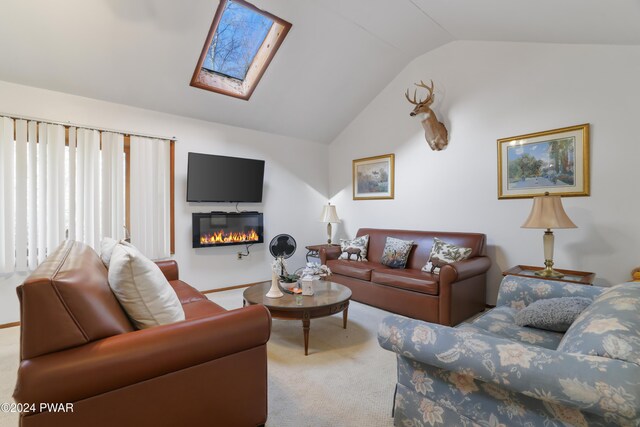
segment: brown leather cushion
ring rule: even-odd
[[[132,331],[133,327],[110,288],[107,279],[107,270],[97,254],[92,248],[79,242],[65,241],[42,262],[17,290],[21,305],[21,358],[26,359],[80,345],[103,338]]]
[[[206,296],[204,295],[196,289],[184,282],[180,280],[171,280],[169,283],[174,289],[182,305],[201,300],[207,300]]]
[[[217,314],[226,312],[227,310],[210,300],[206,299],[188,303],[183,305],[186,320],[190,320],[198,318],[208,317]]]
[[[174,289],[183,307],[186,320],[210,316],[216,314],[226,312],[224,308],[216,304],[199,291],[181,280],[173,280],[169,282]]]
[[[331,260],[327,261],[327,265],[333,273],[339,274],[350,277],[362,280],[369,281],[371,280],[371,271],[375,268],[380,268],[384,266],[380,263],[368,261],[343,260],[339,259],[337,260]]]
[[[438,295],[438,276],[423,272],[419,270],[395,269],[384,268],[382,269],[375,269],[371,274],[371,281],[375,283],[381,284],[431,295]]]

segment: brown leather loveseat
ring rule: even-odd
[[[450,326],[456,324],[485,309],[486,273],[491,264],[490,259],[485,255],[485,234],[472,233],[438,232],[363,228],[357,232],[357,237],[369,235],[367,262],[339,259],[340,247],[323,248],[320,254],[322,263],[327,265],[333,273],[331,280],[349,287],[352,292],[352,299],[366,304],[409,317]],[[439,275],[420,271],[428,261],[434,237],[454,245],[473,249],[468,259],[443,266]],[[387,236],[414,241],[405,269],[392,269],[380,263]]]
[[[42,263],[17,290],[21,305],[21,360],[14,396],[16,402],[29,404],[29,412],[21,413],[20,426],[92,426],[255,426],[265,424],[267,417],[267,366],[266,343],[270,335],[271,317],[262,305],[227,311],[209,300],[197,290],[178,279],[178,268],[174,260],[157,263],[178,295],[186,315],[186,321],[136,331],[111,291],[107,281],[107,271],[95,251],[79,242],[67,241]],[[73,412],[40,411],[40,403],[73,403]]]

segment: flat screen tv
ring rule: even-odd
[[[259,160],[195,153],[189,152],[188,157],[187,202],[249,202],[258,203],[262,201],[265,160]]]

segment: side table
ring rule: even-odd
[[[502,273],[503,276],[510,275],[538,278],[548,280],[565,282],[577,284],[592,285],[596,275],[596,273],[570,270],[556,269],[555,270],[564,274],[565,276],[561,278],[544,278],[536,275],[535,272],[544,269],[544,267],[518,265],[507,270]]]
[[[324,248],[335,247],[340,247],[340,245],[338,244],[318,244],[320,245],[315,245],[305,246],[308,251],[305,257],[306,257],[306,261],[309,262],[310,257],[314,258],[318,258],[320,257],[319,253],[320,253],[321,248],[326,247]]]

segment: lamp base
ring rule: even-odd
[[[545,269],[541,270],[535,272],[535,275],[546,278],[561,278],[565,275],[557,271],[552,268],[553,264],[553,260],[545,260]]]

